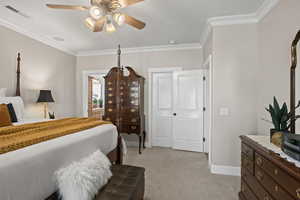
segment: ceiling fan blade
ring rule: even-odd
[[[132,17],[128,15],[124,15],[125,17],[125,23],[134,27],[141,30],[142,29],[147,25],[143,22]]]
[[[144,1],[145,0],[119,0],[120,5],[121,3],[122,8],[127,7],[134,4]]]
[[[103,0],[90,0],[90,4],[94,6],[95,6],[99,5],[102,1]]]
[[[103,29],[106,21],[106,17],[105,16],[96,21],[94,19],[90,18],[91,17],[86,18],[85,22],[87,27],[92,31],[95,32],[101,32]]]
[[[55,9],[64,9],[75,10],[79,10],[84,11],[89,9],[89,8],[85,6],[69,5],[64,5],[50,4],[46,4],[47,7]]]

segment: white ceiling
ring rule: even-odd
[[[211,17],[236,15],[254,13],[262,4],[264,0],[145,0],[145,2],[139,3],[123,10],[124,12],[133,16],[143,21],[147,24],[144,30],[137,30],[126,25],[120,28],[114,33],[92,33],[86,27],[83,22],[87,15],[87,11],[79,11],[57,10],[50,9],[45,6],[46,3],[67,4],[89,5],[89,0],[0,0],[0,19],[4,20],[24,30],[51,40],[55,37],[65,38],[63,42],[59,42],[61,46],[73,52],[92,51],[116,48],[119,43],[124,48],[163,45],[168,45],[170,40],[175,40],[177,44],[199,43],[201,34],[205,26],[206,20]],[[11,5],[30,17],[26,18],[10,11],[3,6]]]

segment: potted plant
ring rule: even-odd
[[[291,126],[291,121],[293,120],[297,120],[300,116],[296,116],[295,119],[291,119],[291,114],[288,110],[287,104],[284,102],[281,108],[276,98],[275,96],[273,99],[273,105],[270,104],[268,108],[265,109],[270,113],[272,121],[274,128],[270,130],[270,138],[271,142],[277,146],[281,147],[282,141],[282,137],[284,133],[289,133],[289,130]],[[299,100],[297,107],[296,105],[296,109],[300,106],[300,102]]]

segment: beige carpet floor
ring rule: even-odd
[[[145,200],[237,200],[240,182],[240,179],[237,177],[217,175],[213,175],[209,172],[207,159],[204,154],[174,150],[162,148],[153,148],[144,150],[143,154],[139,156],[137,148],[128,148],[128,155],[125,164],[146,167],[146,187]]]

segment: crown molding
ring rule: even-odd
[[[262,5],[257,11],[255,14],[256,14],[256,17],[258,22],[260,21],[269,14],[272,10],[280,1],[281,0],[265,0]]]
[[[0,18],[0,25],[1,25],[16,32],[26,36],[32,39],[36,40],[49,46],[64,52],[71,55],[75,55],[75,52],[72,51],[66,48],[58,42],[53,39],[37,34],[24,29],[17,26],[5,20]]]
[[[280,0],[265,0],[261,6],[260,6],[256,12],[244,15],[223,16],[221,17],[213,17],[208,19],[207,22],[206,26],[202,34],[200,40],[203,47],[207,41],[208,37],[212,31],[213,27],[216,26],[236,25],[239,24],[252,24],[259,23],[263,18],[267,16],[274,7],[278,4]]]
[[[207,23],[206,24],[200,38],[200,42],[202,46],[204,46],[208,40],[210,35],[212,32],[212,28],[211,24]]]
[[[169,51],[188,50],[201,49],[202,47],[200,43],[192,43],[188,44],[180,44],[170,45],[150,46],[141,47],[131,48],[122,48],[122,54],[138,53],[149,52],[165,51]],[[117,49],[106,49],[106,50],[86,51],[81,51],[77,52],[76,56],[90,56],[109,55],[115,55],[117,51]]]

